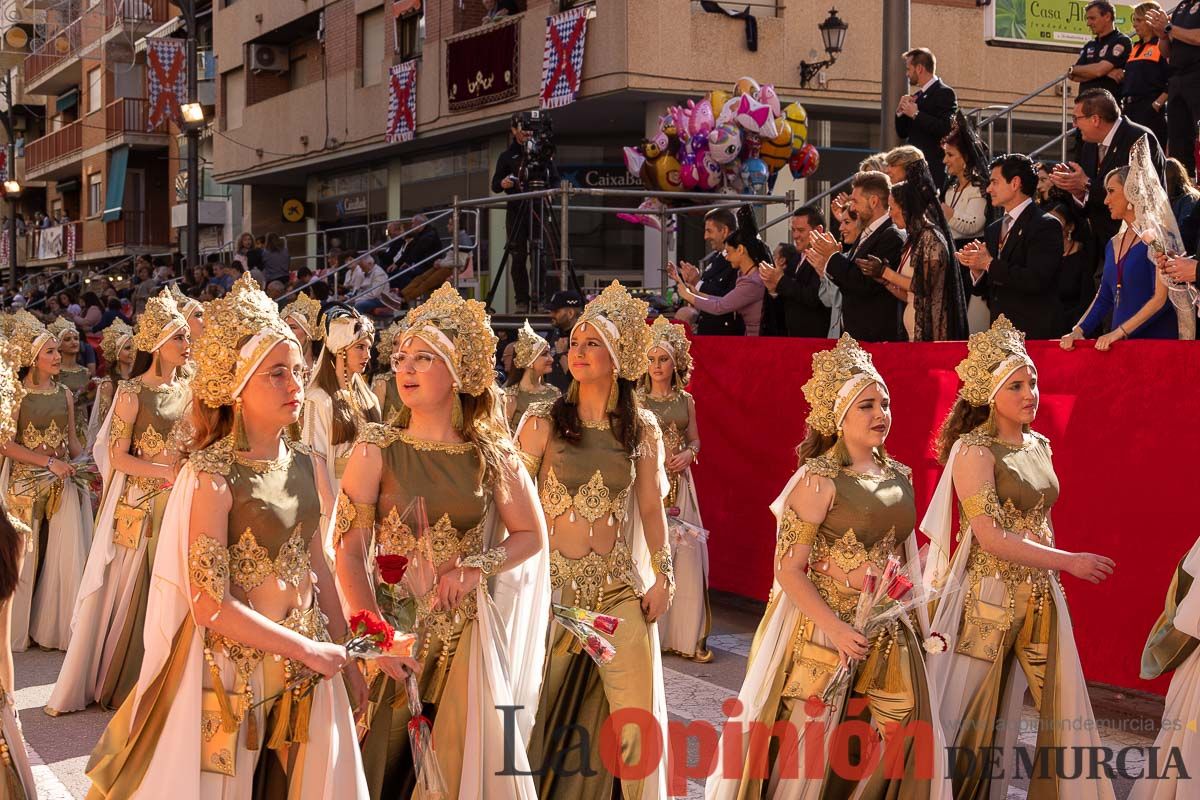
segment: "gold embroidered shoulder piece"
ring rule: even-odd
[[[809,458],[803,465],[808,469],[808,474],[832,479],[836,477],[840,474],[842,467],[839,459],[831,453],[827,453],[820,456]]]
[[[529,416],[550,419],[553,403],[549,401],[538,401],[530,404],[524,413]]]
[[[976,446],[987,448],[995,441],[993,436],[989,434],[981,427],[980,427],[959,436],[959,443],[967,447]]]
[[[189,462],[197,473],[203,472],[223,476],[229,475],[234,461],[231,440],[225,438],[199,451],[192,453],[189,457]]]
[[[307,456],[311,458],[312,454],[312,450],[310,446],[300,441],[293,441],[289,439],[285,439],[287,445],[294,453],[298,453]]]
[[[504,387],[503,392],[506,398],[511,399],[516,398],[520,387],[516,384],[513,385]]]
[[[123,392],[127,392],[136,395],[139,393],[142,387],[142,382],[140,378],[134,378],[130,379],[123,379],[119,380],[117,388],[118,393]]]
[[[889,469],[903,476],[911,485],[912,477],[912,469],[908,466],[887,456],[885,464],[885,469]]]
[[[400,437],[402,430],[393,426],[380,423],[367,422],[358,424],[358,435],[354,444],[371,444],[383,448],[388,447]]]

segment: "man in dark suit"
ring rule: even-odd
[[[956,92],[935,75],[936,59],[928,48],[916,48],[905,53],[906,71],[910,85],[917,88],[912,94],[901,97],[896,113],[895,126],[897,134],[922,151],[930,168],[936,187],[940,190],[946,180],[941,140],[949,133],[957,107]]]
[[[767,303],[764,307],[764,321],[770,323],[770,335],[782,335],[794,337],[823,338],[828,336],[831,310],[820,298],[821,276],[803,253],[810,245],[813,232],[824,227],[824,219],[816,206],[805,206],[795,211],[791,220],[791,235],[796,253],[782,269],[765,265],[760,267],[760,274],[767,292]]]
[[[905,341],[906,337],[901,326],[900,303],[876,276],[880,265],[898,270],[905,239],[904,234],[893,225],[888,213],[890,182],[886,174],[879,172],[860,172],[853,179],[849,206],[857,216],[862,230],[852,251],[843,255],[833,237],[823,233],[812,235],[812,244],[806,254],[820,273],[828,275],[841,292],[843,329],[858,341]]]
[[[984,244],[975,239],[958,252],[960,262],[970,269],[972,278],[977,284],[986,280],[986,292],[992,320],[1003,314],[1030,339],[1057,339],[1065,330],[1058,290],[1063,248],[1061,226],[1056,218],[1043,212],[1032,199],[1036,193],[1037,178],[1033,162],[1026,155],[1010,154],[995,159],[991,164],[991,174],[988,191],[993,206],[1003,209],[1004,215],[986,228]]]
[[[1085,209],[1092,226],[1097,246],[1094,252],[1103,253],[1105,244],[1118,232],[1120,222],[1112,218],[1104,202],[1105,197],[1104,180],[1110,171],[1128,165],[1132,146],[1141,136],[1148,136],[1151,159],[1161,182],[1164,178],[1164,159],[1160,144],[1149,129],[1121,116],[1116,99],[1106,89],[1095,89],[1082,93],[1075,102],[1074,123],[1078,133],[1073,162],[1057,165],[1050,175],[1054,185],[1069,192]]]
[[[683,262],[679,264],[681,276],[693,290],[709,296],[723,297],[733,289],[739,273],[724,256],[725,241],[737,227],[737,221],[732,211],[722,208],[710,210],[705,216],[704,239],[712,251],[698,266]],[[744,321],[734,312],[722,315],[699,313],[694,322],[695,333],[705,335],[745,335]]]

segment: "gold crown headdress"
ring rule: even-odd
[[[971,335],[968,342],[968,356],[956,366],[956,372],[962,383],[958,396],[973,406],[981,407],[989,405],[1003,384],[1020,368],[1034,366],[1026,351],[1024,333],[1014,327],[1004,315],[999,315],[990,329]]]
[[[128,341],[132,340],[134,333],[133,329],[121,319],[116,318],[105,328],[102,334],[101,349],[105,359],[110,366],[116,364],[121,350]]]
[[[12,351],[12,343],[0,342],[0,447],[9,442],[15,437],[20,404],[24,394],[24,388],[18,379],[13,364],[16,360],[16,356]]]
[[[381,370],[391,370],[391,358],[397,343],[397,338],[403,331],[404,327],[402,322],[395,322],[380,333],[377,345],[378,355],[378,360]]]
[[[324,334],[323,328],[320,323],[321,302],[304,292],[300,292],[291,303],[284,307],[281,316],[285,322],[289,319],[295,320],[305,332],[311,340],[317,341],[323,338]]]
[[[588,324],[599,333],[615,363],[618,376],[635,382],[647,370],[650,329],[646,322],[649,306],[647,302],[632,297],[618,281],[614,280],[601,294],[586,305],[574,327]]]
[[[398,347],[413,336],[419,337],[433,348],[447,365],[458,391],[477,397],[495,382],[494,362],[498,339],[492,331],[485,305],[477,300],[464,300],[449,283],[445,283],[432,293],[426,302],[408,312],[403,321],[403,332],[393,346]]]
[[[78,333],[78,329],[73,321],[65,317],[61,316],[47,325],[47,329],[57,340],[61,340],[64,335],[69,332],[73,332]]]
[[[190,319],[195,313],[203,311],[203,307],[199,300],[185,295],[179,287],[177,282],[172,281],[167,287],[172,297],[175,301],[180,312],[185,319]]]
[[[57,337],[29,312],[23,310],[14,314],[14,321],[9,336],[12,346],[9,350],[9,357],[17,369],[32,366],[41,350],[52,341],[57,341]]]
[[[149,298],[142,313],[138,316],[134,343],[139,351],[153,353],[170,339],[173,335],[188,324],[169,289],[165,289],[156,295]]]
[[[196,372],[191,383],[193,394],[207,406],[215,408],[234,403],[254,371],[275,345],[285,340],[295,342],[295,336],[280,317],[275,303],[259,287],[249,273],[244,273],[225,296],[209,304],[207,324],[195,347]]]
[[[801,389],[810,407],[807,423],[811,428],[827,436],[836,434],[843,419],[856,398],[871,382],[887,386],[873,364],[872,358],[849,334],[843,333],[834,348],[814,353],[812,359],[812,376]]]
[[[549,349],[549,342],[537,333],[526,319],[522,328],[518,329],[518,336],[514,351],[514,366],[523,369],[529,368],[542,352]]]
[[[651,339],[647,353],[656,347],[664,350],[671,358],[674,364],[674,369],[681,385],[686,385],[690,380],[693,364],[690,349],[691,344],[684,331],[683,326],[672,324],[665,316],[659,315],[650,327]]]

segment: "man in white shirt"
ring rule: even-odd
[[[347,299],[354,304],[355,309],[365,315],[369,315],[375,310],[384,306],[381,296],[388,290],[389,277],[382,267],[376,264],[373,257],[368,254],[359,258],[347,279]]]

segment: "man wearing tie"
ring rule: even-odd
[[[1063,249],[1061,225],[1056,218],[1044,212],[1031,200],[1036,192],[1037,178],[1033,163],[1026,155],[1011,154],[995,158],[991,164],[988,193],[994,206],[1004,209],[1004,216],[990,224],[985,231],[986,244],[974,239],[958,252],[959,261],[970,270],[972,279],[978,285],[985,281],[992,322],[1002,313],[1031,339],[1050,339],[1060,337],[1064,330],[1063,311],[1058,298],[1059,277]]]
[[[935,75],[936,59],[928,48],[916,48],[905,53],[906,72],[910,85],[919,88],[912,94],[901,97],[896,111],[895,130],[898,135],[923,152],[936,186],[940,190],[946,181],[941,141],[950,131],[957,105],[955,92]]]
[[[794,337],[825,338],[829,333],[831,318],[831,308],[823,302],[821,289],[823,277],[804,255],[810,244],[813,232],[824,229],[824,218],[815,206],[804,206],[793,213],[790,226],[793,243],[799,254],[798,258],[781,269],[764,263],[759,268],[768,296],[779,311],[782,318],[782,333],[775,334]]]
[[[1158,141],[1149,129],[1121,116],[1116,100],[1106,89],[1093,89],[1083,93],[1077,98],[1074,108],[1074,124],[1079,133],[1073,161],[1055,166],[1050,177],[1055,186],[1068,192],[1084,207],[1093,229],[1096,247],[1093,252],[1102,254],[1106,243],[1117,233],[1120,223],[1112,218],[1105,204],[1104,179],[1111,170],[1128,165],[1132,146],[1143,135],[1148,137],[1152,162],[1161,182],[1164,174],[1164,157]]]

